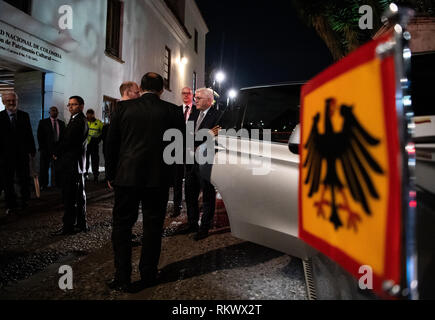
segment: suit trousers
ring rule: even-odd
[[[200,230],[208,230],[211,228],[215,212],[216,194],[215,187],[208,181],[200,177],[199,165],[197,164],[187,166],[186,181],[186,200],[188,221],[190,227],[197,228],[199,219],[199,212],[198,199],[201,189],[203,193],[203,214],[201,220]]]
[[[54,162],[52,153],[46,150],[41,150],[40,153],[40,186],[43,187],[47,187],[49,183],[49,171],[51,168],[51,184],[52,186],[56,184],[55,181],[55,175]]]
[[[132,228],[137,221],[139,204],[142,203],[143,226],[143,239],[139,269],[142,280],[152,280],[157,274],[157,269],[161,251],[162,233],[168,199],[169,190],[169,186],[158,188],[122,187],[115,187],[115,201],[113,213],[112,243],[114,252],[115,278],[119,281],[129,283],[132,271],[131,260],[132,247],[131,240]]]
[[[16,201],[15,184],[15,178],[19,186],[22,200],[24,203],[30,199],[30,180],[29,159],[29,155],[17,155],[12,159],[8,159],[5,164],[3,168],[3,185],[5,193],[6,207],[9,208],[15,208],[17,205]]]
[[[183,183],[183,179],[185,175],[185,165],[183,164],[177,164],[175,165],[174,176],[174,182],[173,186],[174,198],[174,209],[177,208],[182,208],[182,197]]]
[[[90,160],[91,158],[92,166],[92,173],[94,174],[94,178],[99,176],[99,165],[100,161],[99,152],[99,142],[96,140],[92,139],[90,143],[88,144],[86,154],[86,173],[88,173],[90,164]]]
[[[80,229],[87,227],[86,216],[86,195],[84,185],[84,179],[83,174],[75,173],[67,172],[69,173],[63,173],[61,181],[62,187],[62,192],[64,205],[63,228],[69,231],[73,230],[75,224]]]

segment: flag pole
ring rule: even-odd
[[[414,113],[412,105],[411,92],[411,51],[409,45],[411,35],[407,30],[407,26],[410,20],[414,15],[414,11],[408,8],[400,7],[392,3],[382,19],[387,19],[394,30],[394,55],[396,75],[396,109],[401,156],[402,200],[402,280],[400,284],[388,283],[384,283],[384,289],[391,295],[400,298],[415,300],[419,298],[418,288],[417,265],[417,242],[416,238],[417,202],[415,180],[415,170],[416,162],[415,145],[412,139],[415,126],[412,120]]]

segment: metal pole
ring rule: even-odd
[[[415,154],[415,145],[412,140],[412,136],[414,129],[414,124],[412,120],[414,114],[412,106],[410,73],[411,65],[411,52],[409,46],[410,34],[406,29],[410,19],[414,16],[414,11],[407,8],[399,8],[392,4],[387,15],[389,20],[394,24],[395,48],[396,90],[396,107],[401,152],[402,184],[402,199],[403,263],[402,290],[393,290],[393,294],[413,300],[418,299],[417,259],[416,222],[416,209],[417,203],[416,199],[415,172],[416,159]]]

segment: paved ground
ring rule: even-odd
[[[201,300],[227,299],[231,300],[248,299],[298,300],[307,299],[306,289],[301,261],[279,252],[232,237],[229,229],[219,219],[211,236],[199,242],[194,241],[191,235],[174,235],[174,232],[184,224],[187,218],[184,211],[180,217],[174,219],[166,217],[162,252],[160,261],[161,279],[160,283],[137,294],[123,294],[109,290],[104,283],[113,275],[113,258],[110,240],[113,197],[102,185],[89,184],[87,188],[88,194],[88,216],[91,232],[64,237],[53,237],[49,234],[61,226],[62,208],[59,204],[59,195],[54,190],[43,193],[42,200],[33,200],[29,209],[11,217],[4,218],[0,211],[0,299],[96,299]],[[58,286],[60,276],[58,272],[60,265],[70,265],[73,270],[73,279],[74,289],[69,291],[61,291]],[[134,229],[137,238],[133,253],[133,281],[138,279],[137,268],[140,252],[141,223],[139,220]]]

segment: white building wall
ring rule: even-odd
[[[51,105],[58,105],[64,119],[69,119],[69,114],[66,106],[68,97],[72,95],[81,95],[85,101],[85,109],[90,108],[95,109],[97,116],[101,119],[104,94],[113,98],[119,98],[119,86],[123,81],[132,80],[139,83],[143,75],[150,70],[162,74],[165,45],[169,47],[172,53],[172,59],[170,91],[165,91],[162,98],[177,104],[181,104],[180,92],[183,86],[192,86],[192,72],[196,70],[198,86],[203,86],[204,82],[205,54],[205,36],[208,30],[193,0],[186,0],[186,27],[193,37],[182,39],[174,33],[174,29],[179,30],[180,26],[174,24],[175,19],[162,0],[124,0],[122,56],[123,64],[105,54],[106,35],[106,22],[107,0],[90,1],[76,0],[71,0],[67,3],[73,8],[73,30],[60,31],[68,33],[78,43],[78,47],[73,51],[63,53],[64,76],[57,73],[48,74],[49,84],[45,99],[45,107],[46,111]],[[32,0],[32,17],[59,30],[58,23],[59,17],[58,8],[66,2],[62,0]],[[199,51],[197,55],[194,51],[194,31],[195,27],[199,33]],[[188,64],[183,67],[177,61],[182,54],[188,58]],[[17,21],[17,29],[27,21]],[[157,6],[161,12],[156,10]]]

